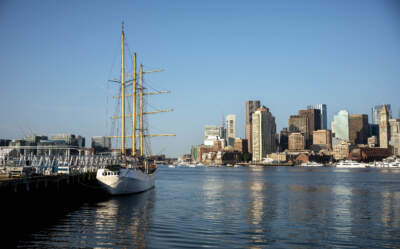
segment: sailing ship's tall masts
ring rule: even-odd
[[[144,147],[144,139],[143,120],[143,66],[141,63],[140,68],[140,106],[140,156],[143,156],[144,154],[143,145]]]
[[[134,53],[133,60],[133,91],[132,96],[133,98],[132,103],[133,101],[132,112],[133,112],[132,115],[132,156],[136,156],[136,93],[137,86],[136,71],[136,53]]]
[[[121,119],[122,127],[122,137],[121,154],[125,155],[125,77],[124,58],[124,23],[122,23],[122,33],[121,37],[122,43],[122,50],[121,73],[121,97],[122,115]]]

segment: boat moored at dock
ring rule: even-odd
[[[120,96],[113,96],[121,101],[121,116],[115,116],[111,119],[121,119],[121,134],[118,136],[111,136],[110,138],[121,138],[121,160],[116,164],[108,165],[104,168],[98,169],[96,176],[102,187],[111,195],[140,193],[154,187],[157,168],[156,163],[147,155],[145,155],[144,146],[144,139],[149,137],[160,136],[176,136],[173,134],[147,134],[148,129],[144,127],[144,115],[149,114],[153,114],[172,111],[172,109],[162,110],[158,110],[150,112],[144,112],[144,95],[151,95],[169,93],[169,91],[149,92],[143,92],[149,87],[144,87],[143,82],[143,74],[154,72],[158,72],[161,70],[155,70],[144,72],[142,63],[140,66],[139,74],[137,73],[136,64],[136,53],[133,54],[133,65],[132,80],[126,80],[125,68],[124,51],[125,36],[124,33],[124,26],[122,23],[121,42],[122,40],[121,73],[120,81],[116,82],[120,84]],[[125,101],[126,97],[132,97],[132,105],[131,114],[126,114]],[[126,135],[126,118],[132,118],[132,132],[130,136]],[[132,146],[131,153],[127,153],[126,146],[126,138],[132,139]],[[126,87],[132,85],[132,95],[125,94]],[[139,84],[137,84],[137,74],[139,77]],[[139,145],[137,150],[137,136]],[[133,84],[125,84],[131,81]],[[137,129],[137,122],[140,124]],[[140,133],[137,135],[137,130]]]

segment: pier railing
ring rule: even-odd
[[[22,155],[18,157],[10,157],[6,156],[0,157],[0,174],[11,174],[14,172],[16,175],[21,174],[22,177],[25,174],[48,175],[61,174],[65,173],[66,174],[80,173],[95,172],[99,169],[111,164],[117,164],[121,162],[122,158],[119,156],[98,155],[84,156],[77,155],[57,156],[48,156],[26,155]]]

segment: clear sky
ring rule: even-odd
[[[91,136],[109,135],[113,126],[109,119],[114,113],[115,105],[111,96],[117,92],[115,84],[106,80],[119,77],[121,21],[125,21],[125,32],[130,50],[138,53],[139,62],[144,64],[145,69],[163,68],[166,72],[148,75],[146,79],[155,89],[172,91],[171,95],[153,96],[149,101],[154,108],[175,108],[174,112],[160,114],[150,119],[150,132],[176,133],[177,137],[157,138],[152,139],[153,153],[164,153],[171,157],[190,152],[190,145],[202,144],[204,124],[222,124],[222,115],[237,114],[237,135],[244,137],[244,104],[246,100],[260,100],[276,117],[278,130],[287,126],[289,116],[310,104],[325,103],[328,107],[328,123],[341,108],[353,114],[364,113],[371,116],[371,109],[374,104],[390,103],[396,118],[399,110],[400,76],[400,1],[373,1],[206,1],[49,1],[2,1],[0,3],[0,138],[20,138],[27,134],[75,133],[85,136],[89,145]]]

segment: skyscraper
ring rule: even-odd
[[[337,138],[343,140],[347,142],[349,141],[349,113],[345,110],[340,110],[334,117],[334,122],[333,120],[334,126],[335,138]]]
[[[383,148],[388,148],[389,142],[389,132],[388,128],[389,114],[386,108],[386,105],[383,105],[380,114],[380,122],[379,126],[380,134],[379,138],[380,140],[380,147]]]
[[[389,135],[389,145],[393,154],[396,155],[400,155],[400,119],[390,119],[389,122],[390,130]]]
[[[313,131],[318,130],[320,129],[321,119],[320,110],[318,109],[309,109],[305,110],[299,110],[298,115],[291,115],[289,119],[289,131],[292,132],[301,132],[305,138],[306,143],[306,147],[309,147],[312,143],[312,139]]]
[[[310,105],[306,108],[309,109],[319,109],[321,114],[321,122],[320,129],[322,129],[326,130],[327,128],[327,108],[326,104],[317,104],[315,105]]]
[[[372,108],[372,124],[380,125],[381,110],[382,110],[383,105],[377,105]],[[392,113],[391,106],[390,104],[386,104],[386,110],[388,114],[388,120],[392,118]]]
[[[364,114],[353,114],[349,115],[349,139],[350,143],[354,145],[359,144],[368,144],[368,127],[369,129],[368,122],[368,115]]]
[[[245,136],[248,141],[248,150],[251,154],[252,152],[252,115],[260,106],[260,101],[258,100],[250,100],[245,102],[246,116],[245,132]]]
[[[236,116],[232,114],[228,115],[227,114],[226,121],[226,139],[229,146],[234,146],[234,144],[236,136]]]
[[[252,116],[252,136],[253,140],[252,141],[253,161],[261,161],[269,153],[276,152],[276,145],[275,141],[276,129],[275,117],[269,111],[269,109],[263,106],[255,111]]]
[[[284,150],[288,149],[288,142],[289,132],[287,128],[283,128],[280,133],[279,146],[281,152],[286,151]]]

